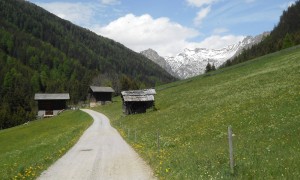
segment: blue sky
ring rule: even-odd
[[[150,48],[156,50],[160,55],[165,56],[174,55],[181,52],[185,48],[213,48],[218,49],[242,40],[245,36],[249,35],[254,36],[266,31],[271,31],[275,25],[279,22],[279,18],[283,11],[296,0],[60,0],[28,0],[38,5],[64,19],[91,30],[100,35],[113,39],[138,52]]]

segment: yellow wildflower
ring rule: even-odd
[[[165,172],[166,171],[167,174],[170,170],[170,168],[166,168]]]

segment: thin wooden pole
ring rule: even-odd
[[[135,128],[135,144],[137,140],[137,132]]]
[[[130,136],[130,128],[128,128],[128,140]]]
[[[233,149],[233,143],[232,132],[232,128],[230,125],[228,128],[228,134],[229,148],[229,152],[230,164],[230,168],[232,175],[234,172],[234,164]]]
[[[159,153],[160,147],[160,134],[158,129],[157,132],[157,147]]]

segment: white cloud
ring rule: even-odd
[[[213,34],[220,34],[228,32],[229,30],[225,28],[217,28],[213,30]]]
[[[187,1],[189,5],[199,7],[201,7],[205,5],[209,5],[219,0],[185,0]]]
[[[36,4],[42,7],[48,11],[51,12],[59,17],[70,21],[78,25],[82,25],[84,26],[89,24],[95,14],[93,9],[94,5],[85,3],[78,2],[74,3],[60,2],[54,2],[50,3],[38,3]]]
[[[211,5],[216,2],[220,0],[186,0],[186,1],[189,5],[194,6],[200,8],[201,8],[198,12],[195,18],[194,19],[194,25],[199,26],[204,18],[206,17],[211,10]],[[207,7],[202,7],[205,6]]]
[[[145,14],[141,16],[136,16],[132,14],[127,14],[127,15],[116,20],[110,23],[106,27],[95,26],[92,29],[97,33],[106,37],[113,39],[138,52],[146,49],[151,48],[157,50],[160,54],[164,55],[168,55],[173,54],[178,52],[182,49],[185,44],[187,39],[193,38],[199,35],[199,32],[195,29],[184,27],[177,23],[169,21],[171,20],[165,17],[154,19],[149,15]]]
[[[208,14],[211,10],[211,7],[209,6],[205,8],[203,8],[198,12],[196,17],[194,19],[194,23],[196,26],[200,25],[202,21]]]
[[[217,35],[213,35],[209,37],[208,37],[201,42],[193,45],[196,45],[198,47],[203,47],[213,49],[219,49],[227,46],[230,45],[238,43],[238,42],[243,40],[246,37],[242,36],[228,35],[223,36]]]
[[[101,3],[107,5],[113,5],[118,4],[121,2],[118,0],[101,0]]]
[[[185,48],[197,48],[201,47],[210,48],[216,48],[214,49],[222,48],[230,44],[234,44],[241,40],[242,40],[243,36],[236,36],[232,35],[224,36],[215,35],[204,39],[201,43],[191,41],[192,38],[195,38],[201,34],[195,29],[185,27],[175,22],[170,21],[170,19],[166,18],[159,18],[155,19],[150,16],[151,15],[145,14],[141,16],[136,16],[132,14],[127,14],[127,15],[116,20],[103,27],[96,25],[92,28],[93,31],[101,35],[112,39],[123,44],[134,51],[139,52],[146,49],[151,48],[157,51],[160,55],[165,56],[173,56],[180,52]]]

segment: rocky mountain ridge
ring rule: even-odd
[[[254,37],[250,36],[245,37],[244,39],[236,44],[230,45],[226,47],[219,49],[209,49],[205,48],[187,49],[187,48],[173,57],[166,57],[164,58],[158,55],[158,53],[150,49],[140,52],[145,56],[153,61],[158,64],[166,70],[172,75],[179,78],[184,79],[199,75],[205,73],[205,68],[208,63],[214,64],[217,69],[219,67],[228,60],[240,54],[244,48],[246,49],[262,41],[262,39],[270,34],[269,32],[265,32],[265,33],[258,35]]]
[[[157,64],[168,72],[168,73],[177,78],[179,78],[179,77],[172,69],[169,63],[155,51],[153,49],[149,48],[149,49],[142,51],[140,53]]]

